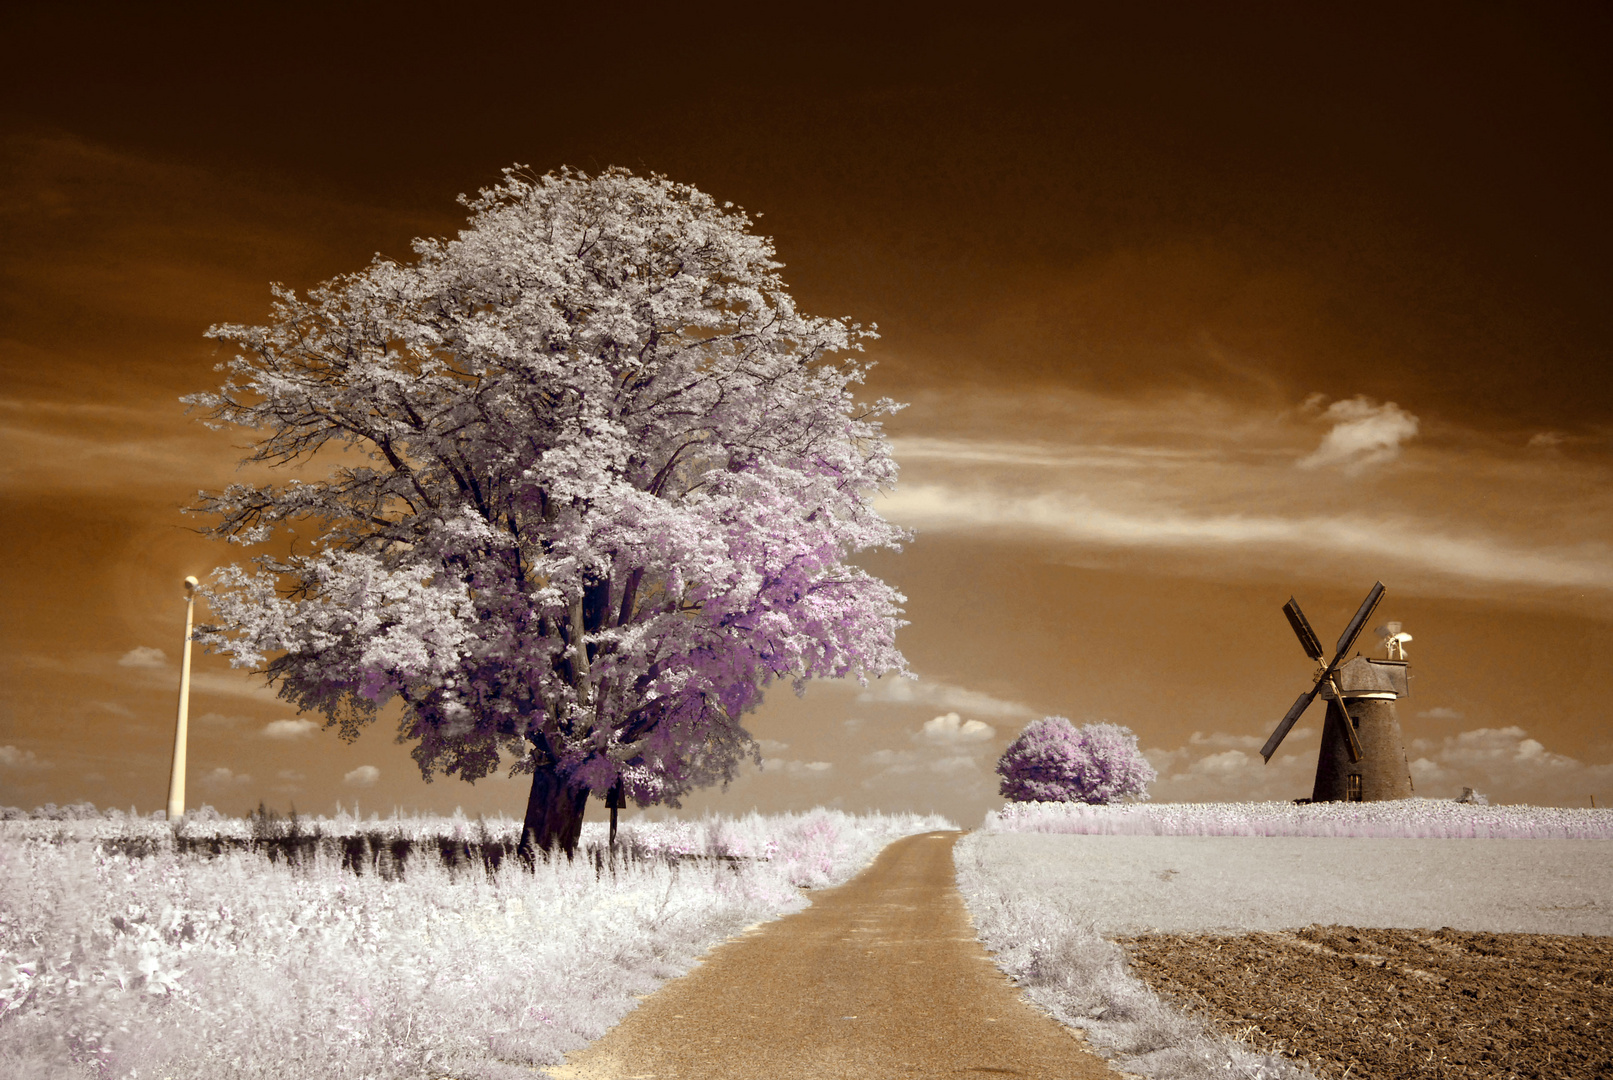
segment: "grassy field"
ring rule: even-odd
[[[1161,1080],[1237,1076],[1276,1078],[1319,1074],[1402,1075],[1414,1047],[1427,1075],[1487,1076],[1422,1054],[1437,1038],[1450,1045],[1458,1028],[1485,1025],[1494,1045],[1476,1046],[1475,1060],[1540,1061],[1542,1077],[1596,1075],[1547,1064],[1567,1006],[1606,1016],[1608,989],[1589,976],[1554,974],[1555,946],[1540,944],[1539,935],[1590,935],[1601,949],[1613,932],[1613,812],[1478,806],[1408,799],[1398,803],[1340,805],[1230,804],[1011,807],[957,845],[959,882],[983,940],[1035,1001],[1089,1037],[1127,1071]],[[1572,988],[1568,1004],[1548,996],[1512,994],[1513,1007],[1532,1001],[1539,1011],[1499,1027],[1452,979],[1385,955],[1366,941],[1385,927],[1426,932],[1392,946],[1410,956],[1444,949],[1453,971],[1480,972],[1485,951],[1541,965],[1536,983],[1558,978]],[[1396,977],[1321,992],[1342,966]],[[1603,1027],[1568,1032],[1591,1061]],[[1339,1057],[1339,1031],[1353,1031],[1370,1041]]]
[[[495,866],[463,854],[514,843],[518,823],[451,818],[258,820],[191,820],[177,830],[143,819],[24,820],[0,822],[0,1075],[10,1078],[415,1078],[522,1078],[602,1033],[666,978],[682,973],[711,945],[747,926],[805,906],[802,889],[833,885],[850,877],[896,836],[952,826],[915,815],[849,815],[822,810],[800,815],[626,825],[613,863],[599,826],[588,826],[579,858],[541,863],[530,873],[508,857]],[[345,859],[356,840],[366,855],[407,842],[414,852],[401,863]]]

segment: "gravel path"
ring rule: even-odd
[[[557,1080],[865,1080],[1003,1075],[1048,1080],[1112,1080],[1116,1075],[1070,1031],[1030,1005],[995,967],[976,936],[954,881],[952,847],[959,834],[947,832],[910,837],[889,845],[869,868],[844,886],[814,894],[811,907],[716,947],[692,973],[664,985],[612,1031],[549,1072]]]

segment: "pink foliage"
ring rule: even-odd
[[[472,219],[456,240],[417,241],[414,263],[377,262],[300,295],[279,287],[270,326],[214,326],[209,335],[239,347],[221,391],[187,398],[214,422],[256,433],[249,462],[302,466],[303,478],[206,494],[198,509],[217,517],[212,534],[249,545],[292,530],[298,553],[220,571],[207,591],[214,618],[199,638],[266,673],[299,708],[324,713],[348,738],[396,698],[421,772],[486,777],[510,754],[518,771],[544,770],[574,789],[604,790],[620,783],[638,803],[671,802],[690,789],[727,780],[756,747],[740,721],[775,680],[866,676],[905,668],[894,642],[903,596],[847,559],[860,550],[897,547],[906,535],[877,514],[873,499],[894,483],[897,469],[879,419],[899,406],[853,398],[866,367],[849,357],[873,331],[798,312],[784,287],[770,240],[752,233],[746,214],[691,187],[614,169],[594,178],[568,171],[537,177],[507,169],[504,182],[466,202]]]
[[[1090,724],[1077,728],[1065,717],[1051,716],[1030,723],[1003,753],[996,770],[1003,778],[999,790],[1005,798],[1019,802],[1051,802],[1105,804],[1121,798],[1147,799],[1147,785],[1158,776],[1139,750],[1135,736],[1129,729],[1109,723]]]

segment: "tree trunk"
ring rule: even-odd
[[[541,851],[546,856],[558,850],[569,858],[575,855],[589,792],[587,788],[572,788],[551,770],[540,766],[534,773],[518,854],[530,865]]]

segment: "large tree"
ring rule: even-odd
[[[756,747],[741,721],[773,680],[876,675],[905,667],[894,642],[903,596],[846,560],[858,550],[896,547],[904,535],[876,512],[871,499],[894,482],[897,470],[878,418],[898,407],[886,400],[859,406],[852,393],[867,368],[852,356],[871,333],[850,322],[799,314],[781,279],[770,239],[753,233],[746,213],[687,186],[614,168],[594,178],[570,170],[538,177],[516,169],[466,204],[472,217],[457,239],[416,241],[413,262],[382,260],[299,295],[278,286],[268,326],[216,325],[208,335],[238,347],[221,390],[185,399],[209,420],[253,433],[248,463],[299,467],[299,478],[201,493],[212,535],[253,545],[290,530],[295,542],[218,572],[207,591],[214,616],[198,637],[266,675],[298,709],[322,714],[349,740],[395,698],[420,771],[482,779],[512,755],[514,772],[532,773],[522,850],[574,850],[588,793],[616,790],[639,804],[672,803],[693,788],[727,781]]]

